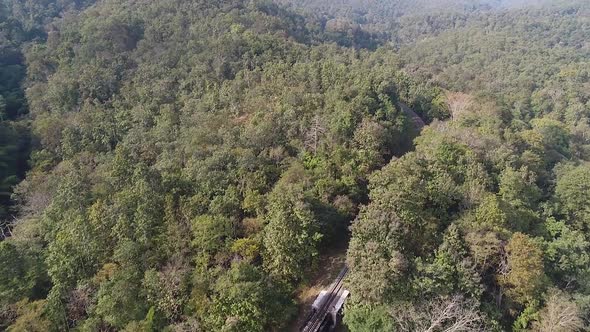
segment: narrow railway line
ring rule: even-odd
[[[340,301],[343,301],[342,297],[345,298],[348,293],[344,288],[344,279],[348,271],[348,267],[345,266],[341,271],[329,289],[322,297],[321,293],[318,299],[319,303],[314,303],[314,307],[310,316],[303,327],[299,330],[302,332],[315,332],[324,331],[331,323],[335,323],[332,317],[334,314],[334,310],[338,311],[341,308],[334,308],[339,304],[341,305]]]

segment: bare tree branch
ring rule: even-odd
[[[578,331],[582,330],[584,325],[579,308],[574,302],[570,300],[566,294],[559,291],[553,291],[550,294],[545,307],[540,313],[540,321],[536,323],[535,330],[542,332],[555,332]]]
[[[464,114],[468,111],[471,106],[473,102],[473,97],[467,94],[458,92],[448,92],[447,95],[447,102],[451,116],[454,119],[460,118]]]
[[[306,148],[310,149],[315,155],[319,147],[319,143],[323,135],[325,134],[326,130],[319,115],[315,115],[313,119],[310,127],[306,134],[305,144]]]
[[[479,312],[477,302],[473,300],[465,299],[461,294],[449,297],[441,297],[427,302],[421,305],[400,305],[392,314],[398,318],[396,322],[399,331],[403,331],[412,332],[416,331],[427,332],[466,332],[485,331],[484,320],[484,316]]]

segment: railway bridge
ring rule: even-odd
[[[312,310],[305,323],[300,330],[302,332],[321,332],[332,331],[336,326],[340,318],[343,305],[349,293],[344,287],[344,279],[348,271],[348,267],[345,266],[341,271],[338,276],[328,289],[321,291],[319,295],[314,302],[312,306]]]

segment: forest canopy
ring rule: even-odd
[[[590,323],[590,190],[590,158],[589,5],[584,1],[353,1],[319,1],[168,0],[162,1],[104,0],[97,1],[1,0],[0,11],[0,329],[14,331],[281,331],[292,327],[298,314],[297,292],[324,268],[319,259],[348,244],[346,286],[350,291],[343,321],[350,331],[583,331]]]

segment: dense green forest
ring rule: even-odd
[[[588,137],[590,109],[590,49],[588,44],[590,8],[587,2],[564,2],[547,4],[475,2],[450,1],[439,3],[444,9],[405,7],[404,3],[345,1],[339,6],[320,1],[303,2],[330,30],[343,34],[363,27],[385,41],[398,52],[402,70],[415,79],[444,88],[451,120],[433,123],[415,142],[415,150],[392,162],[370,176],[370,203],[362,207],[351,228],[352,236],[348,252],[351,295],[345,320],[352,331],[394,330],[399,331],[453,330],[575,331],[587,328],[590,309],[588,223],[584,212],[588,207]]]
[[[347,287],[351,292],[343,318],[349,331],[584,331],[590,327],[590,43],[590,5],[585,1],[393,1],[99,0],[0,0],[0,331],[282,331],[291,328],[297,312],[296,291],[321,269],[318,258],[349,239]],[[428,125],[422,129],[404,108],[407,104]]]
[[[23,53],[26,43],[37,40],[45,40],[45,25],[51,22],[53,18],[66,12],[81,9],[90,4],[89,1],[82,1],[62,0],[57,3],[51,0],[39,1],[22,1],[2,0],[0,4],[0,232],[0,240],[11,233],[8,224],[14,217],[14,202],[11,197],[13,187],[23,179],[29,166],[28,162],[30,150],[30,120],[27,116],[28,108],[24,90],[24,81],[26,74],[26,61]]]

